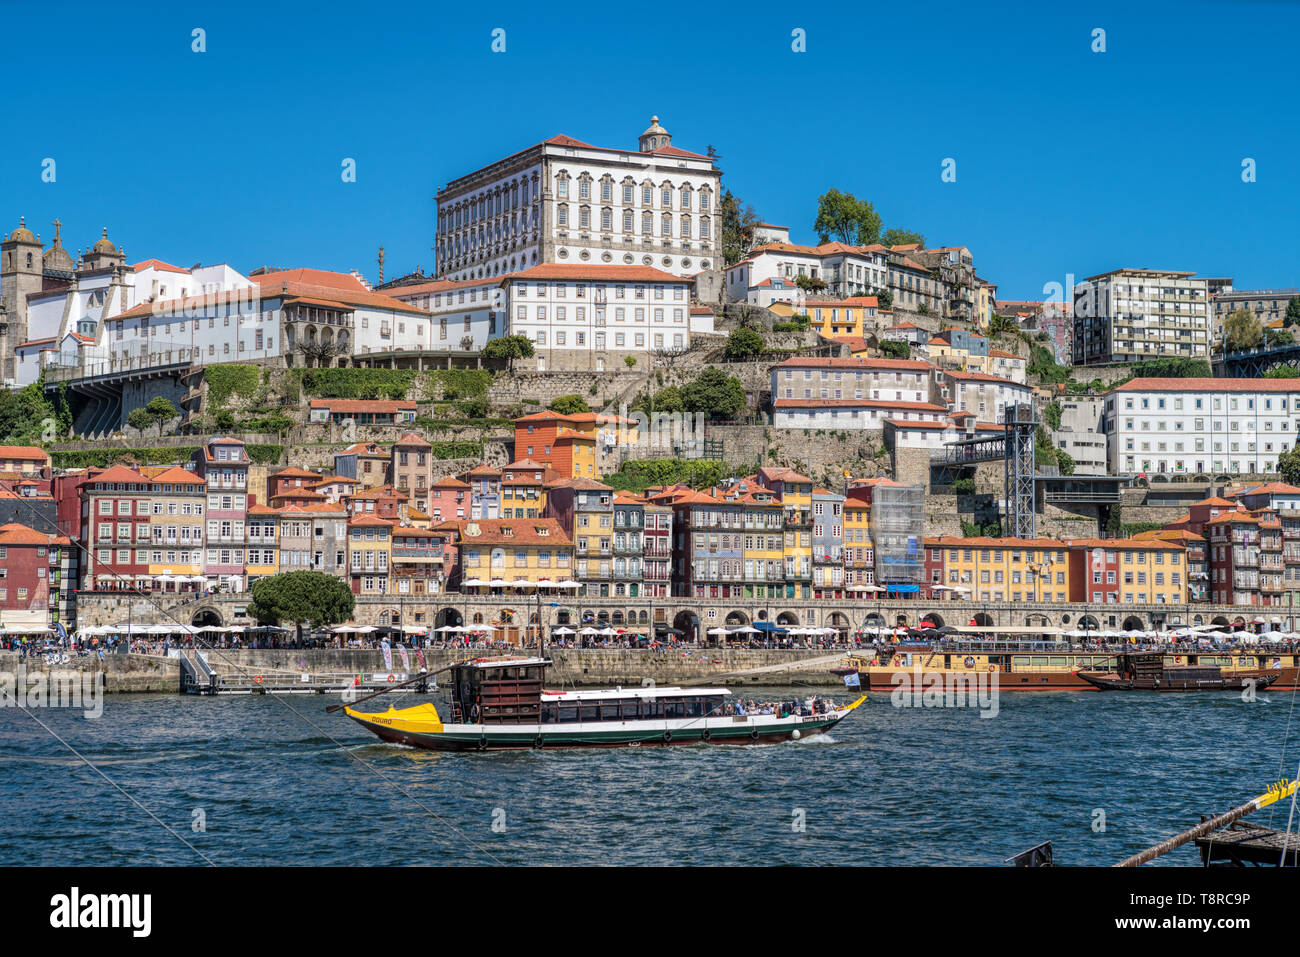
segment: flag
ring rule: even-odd
[[[392,652],[390,643],[388,639],[384,638],[381,643],[385,665],[385,670],[391,672],[392,670]]]
[[[859,673],[853,672],[842,676],[846,687],[857,688],[861,686]]]
[[[62,622],[56,622],[56,635],[60,642],[67,642],[68,636],[65,628]]]
[[[427,667],[423,653],[421,649],[417,648],[415,653],[421,669],[422,671],[427,670]]]
[[[403,644],[399,644],[398,648],[402,662],[403,670],[408,672],[410,669],[409,660],[407,650]]]

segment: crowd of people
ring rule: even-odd
[[[797,700],[763,701],[752,699],[742,699],[730,700],[724,703],[722,710],[723,716],[768,715],[776,715],[783,718],[793,715],[813,716],[827,713],[835,708],[835,703],[829,699],[811,696],[801,701]]]

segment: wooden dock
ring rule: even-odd
[[[1237,821],[1196,841],[1204,865],[1223,867],[1265,866],[1297,866],[1300,862],[1300,833],[1290,833],[1242,821]]]
[[[358,696],[387,688],[407,680],[410,676],[403,672],[330,673],[277,670],[229,672],[218,672],[209,665],[202,652],[186,652],[181,655],[181,691],[188,694],[211,695],[301,694],[329,694],[340,695],[350,690]],[[430,690],[430,682],[424,681],[409,686],[412,691],[424,693]]]

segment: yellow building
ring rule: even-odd
[[[782,504],[784,517],[783,547],[785,567],[784,573],[785,581],[784,596],[788,598],[810,598],[812,578],[812,501],[813,481],[809,478],[787,467],[763,467],[749,479],[779,495]]]
[[[505,519],[536,518],[542,515],[546,501],[546,483],[558,480],[559,476],[546,464],[526,458],[509,464],[502,469],[501,488],[501,517]]]
[[[856,488],[847,490],[844,506],[844,549],[845,587],[874,584],[875,574],[874,548],[870,530],[870,498],[867,489]]]
[[[809,301],[800,306],[784,302],[777,302],[768,307],[774,314],[790,319],[797,315],[808,315],[811,330],[829,338],[864,338],[868,322],[874,324],[879,309],[877,298],[873,296],[860,296],[841,300]]]
[[[518,579],[533,583],[543,580],[556,581],[572,580],[574,548],[559,523],[550,518],[469,521],[446,523],[435,530],[450,530],[455,536],[456,562],[452,584],[477,592],[497,592],[510,593],[516,590],[512,583]],[[491,585],[492,580],[507,584]]]
[[[928,549],[942,549],[942,584],[957,591],[958,595],[976,601],[1044,602],[1066,602],[1068,569],[1066,543],[1052,539],[970,538],[944,536],[925,540]]]

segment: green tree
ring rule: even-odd
[[[508,361],[508,369],[513,370],[514,362],[518,359],[529,358],[535,356],[535,349],[532,341],[525,336],[519,335],[510,335],[489,340],[480,353],[483,358]]]
[[[1294,296],[1289,301],[1283,319],[1283,324],[1285,328],[1300,324],[1300,296]]]
[[[871,201],[857,199],[854,195],[832,188],[819,197],[814,229],[823,244],[835,240],[851,245],[869,245],[879,241],[882,222]]]
[[[1230,313],[1224,320],[1224,330],[1227,350],[1232,351],[1254,348],[1262,344],[1264,340],[1264,333],[1260,320],[1243,308]]]
[[[1300,378],[1300,369],[1292,365],[1283,365],[1266,370],[1263,374],[1264,378],[1278,379],[1283,378]]]
[[[822,279],[801,274],[795,277],[795,283],[797,287],[806,292],[819,292],[824,291],[827,287],[826,282]]]
[[[1280,453],[1277,460],[1277,470],[1288,484],[1300,484],[1300,446],[1296,446]]]
[[[765,344],[762,336],[756,331],[745,328],[733,329],[729,334],[724,353],[728,360],[746,360],[756,358],[762,355],[765,349]]]
[[[903,245],[917,244],[924,248],[925,240],[923,234],[905,229],[891,228],[884,231],[880,241],[884,245],[889,247]]]
[[[725,189],[719,205],[722,233],[722,251],[725,266],[729,267],[740,261],[753,248],[755,227],[759,220],[752,206],[742,203],[729,189]]]
[[[165,397],[157,396],[150,401],[143,409],[157,423],[159,435],[161,437],[163,424],[179,415],[178,411],[172,402]]]
[[[710,417],[726,419],[732,418],[744,408],[746,399],[744,387],[738,378],[728,375],[714,366],[703,370],[696,379],[685,386],[681,391],[683,410],[692,413],[701,412]]]
[[[1012,333],[1018,330],[1018,326],[1016,320],[1012,317],[995,313],[991,316],[988,327],[988,332],[990,337]]]
[[[224,432],[229,432],[234,430],[235,426],[235,420],[233,414],[226,410],[221,410],[216,413],[215,418],[215,425],[218,430]]]
[[[1044,420],[1050,430],[1056,431],[1060,429],[1062,411],[1063,410],[1060,402],[1054,399],[1044,406]]]
[[[310,623],[314,628],[346,622],[353,614],[355,600],[347,582],[332,575],[315,571],[296,571],[274,575],[254,581],[251,589],[253,600],[247,605],[247,614],[262,624],[277,625],[287,621],[294,624],[301,640],[303,625]]]
[[[145,407],[136,407],[129,412],[126,419],[127,425],[142,432],[154,424],[155,420],[150,414]]]
[[[885,357],[895,359],[906,359],[910,358],[910,343],[902,341],[886,340],[880,342],[879,346],[881,354]]]
[[[627,368],[631,369],[635,367],[637,363],[637,358],[631,355],[627,355],[624,357],[624,361]]]
[[[566,394],[558,397],[549,404],[548,408],[563,415],[573,415],[590,412],[591,408],[584,398],[577,394]]]
[[[1295,341],[1293,332],[1286,328],[1266,328],[1264,331],[1264,337],[1265,345],[1272,347],[1272,346],[1293,345]]]

